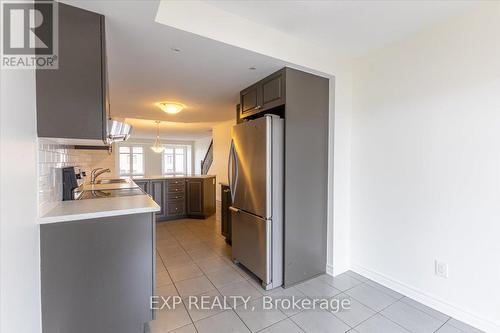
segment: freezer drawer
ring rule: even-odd
[[[252,214],[239,210],[240,211],[231,210],[232,232],[232,253],[233,259],[243,265],[251,271],[267,285],[271,282],[271,271],[270,267],[271,263],[270,252],[270,234],[271,221],[263,219]]]

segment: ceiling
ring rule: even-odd
[[[459,14],[478,5],[480,1],[460,0],[423,0],[405,1],[383,0],[329,1],[290,1],[270,0],[266,1],[252,0],[229,1],[225,0],[208,0],[206,2],[218,8],[244,18],[267,26],[317,45],[325,46],[338,56],[351,57],[358,57],[372,50],[403,38],[408,35],[439,21]]]
[[[106,15],[106,34],[111,110],[111,115],[115,118],[146,119],[151,120],[140,124],[141,128],[134,129],[133,138],[141,132],[141,137],[153,137],[157,131],[153,119],[168,122],[161,128],[173,130],[162,131],[162,138],[168,136],[175,140],[203,133],[207,136],[206,128],[210,128],[214,123],[235,118],[235,107],[239,99],[239,91],[263,77],[283,67],[284,63],[278,60],[169,27],[154,21],[160,1],[76,0],[62,0],[62,2]],[[187,105],[186,109],[175,115],[167,114],[153,104],[160,101],[175,101]],[[148,122],[151,129],[149,133],[144,127]],[[174,127],[175,122],[183,123]],[[140,125],[132,121],[132,125]],[[248,69],[255,66],[255,70]]]
[[[172,139],[192,138],[211,135],[208,131],[214,123],[234,118],[240,90],[286,65],[282,61],[183,31],[155,22],[159,1],[103,0],[59,0],[65,3],[103,14],[106,18],[106,34],[111,110],[111,115],[116,118],[125,118],[135,126],[133,137],[154,137],[156,132],[154,120],[163,120],[162,137],[167,136]],[[315,44],[326,46],[338,55],[350,57],[358,56],[401,38],[430,24],[461,12],[473,6],[478,2],[468,1],[288,1],[230,1],[208,0],[208,4],[225,11],[273,28]],[[188,107],[176,115],[167,114],[155,106],[156,102],[165,100],[183,103]]]
[[[191,123],[163,121],[160,124],[160,133],[161,139],[174,140],[184,140],[191,141],[207,137],[212,135],[212,128],[219,122],[195,122]],[[133,139],[142,138],[147,139],[156,136],[156,124],[151,120],[132,118],[124,118],[125,122],[130,124],[133,126],[132,137]]]

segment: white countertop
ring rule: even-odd
[[[98,184],[85,184],[81,185],[81,190],[83,191],[96,190],[108,190],[121,189],[138,188],[139,186],[133,182],[130,178],[122,178],[128,181],[124,183],[120,183]],[[108,178],[99,178],[98,181],[101,180],[106,179]]]
[[[160,210],[160,207],[148,194],[140,195],[92,199],[64,201],[59,202],[55,207],[39,218],[39,223],[44,224],[96,218],[123,215],[156,212]],[[94,184],[96,185],[86,184],[82,185],[83,190],[103,190],[133,188],[138,187],[132,180],[126,183],[110,184]]]
[[[141,176],[133,177],[133,180],[147,180],[166,179],[187,178],[212,178],[217,177],[214,175],[155,175],[151,176]]]

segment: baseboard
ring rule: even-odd
[[[495,323],[463,309],[453,304],[449,303],[418,289],[380,273],[356,264],[353,264],[351,268],[353,271],[385,286],[392,289],[425,305],[431,307],[456,319],[490,333],[496,333],[500,332],[500,323]],[[327,264],[327,271],[329,269]]]
[[[332,276],[336,276],[341,274],[349,270],[349,268],[343,267],[342,267],[339,271],[337,266],[337,271],[336,271],[333,266],[334,265],[326,264],[326,273]]]

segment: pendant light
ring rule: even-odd
[[[157,125],[157,134],[156,139],[152,147],[151,148],[155,153],[159,153],[163,152],[164,148],[161,144],[160,139],[159,131],[159,127],[160,121],[155,121],[155,122]]]

